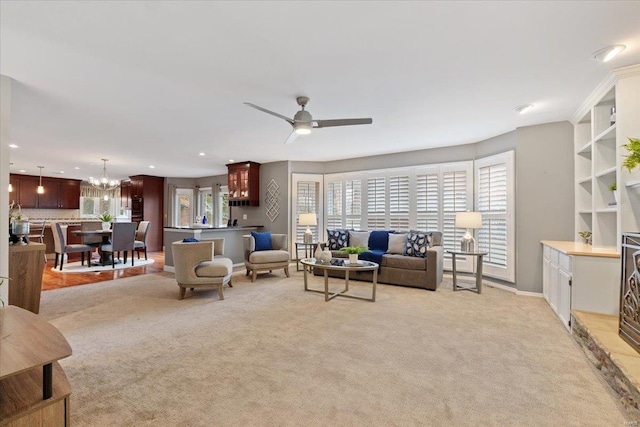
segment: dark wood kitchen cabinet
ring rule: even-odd
[[[259,170],[261,164],[254,162],[248,161],[230,164],[227,164],[228,170],[228,178],[229,206],[259,206],[260,176]]]
[[[125,210],[131,210],[131,189],[132,185],[130,180],[123,180],[120,185],[121,203],[121,208]]]
[[[22,208],[59,209],[80,209],[80,180],[65,179],[45,177],[41,178],[45,193],[41,194],[37,194],[37,188],[41,179],[37,176],[10,174],[10,181],[14,189],[10,195],[10,200],[20,204]]]
[[[164,212],[164,178],[160,177],[145,175],[130,176],[129,200],[131,212],[131,218],[133,222],[150,221],[147,238],[147,247],[149,251],[161,251],[163,246]]]

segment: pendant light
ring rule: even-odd
[[[42,168],[43,170],[44,166],[36,166],[40,169],[40,173],[39,184],[37,188],[37,194],[44,194],[44,188],[42,185]]]
[[[89,183],[94,187],[105,192],[113,190],[120,186],[120,182],[116,180],[111,180],[107,173],[106,167],[106,163],[109,159],[101,159],[103,162],[103,169],[101,177],[98,179],[91,177],[89,179]]]

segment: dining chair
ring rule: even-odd
[[[31,241],[40,243],[44,243],[44,234],[46,226],[46,220],[41,221],[34,221],[30,222],[30,231],[27,237],[28,241]],[[45,252],[44,257],[46,265],[46,261],[47,263],[46,249]]]
[[[131,265],[134,266],[134,246],[137,224],[132,222],[126,223],[116,223],[113,224],[111,242],[107,244],[103,244],[101,247],[102,252],[111,252],[112,256],[112,268],[115,268],[115,252],[124,251],[124,262],[126,265],[128,251],[131,251]]]
[[[134,247],[140,260],[140,250],[144,249],[145,260],[148,260],[147,253],[147,236],[149,228],[150,221],[141,221],[138,225],[135,238]]]
[[[88,256],[87,262],[90,265],[92,247],[84,244],[67,244],[66,233],[66,226],[63,232],[62,225],[58,222],[54,222],[52,225],[52,232],[54,239],[55,253],[54,268],[56,268],[60,258],[60,272],[63,268],[64,258],[65,254],[74,253],[81,253],[81,264],[84,265],[85,257],[85,252]]]

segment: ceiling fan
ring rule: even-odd
[[[309,102],[309,98],[301,96],[296,98],[297,103],[303,108],[295,114],[293,119],[287,117],[272,111],[266,109],[251,103],[245,102],[244,104],[261,111],[273,115],[286,121],[293,126],[293,131],[284,144],[288,144],[294,141],[298,135],[302,135],[309,134],[313,128],[318,128],[339,126],[371,124],[372,118],[341,119],[321,120],[314,120],[309,112],[305,110],[305,106]]]

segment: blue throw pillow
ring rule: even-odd
[[[194,238],[184,238],[183,241],[184,243],[199,242],[199,240]]]
[[[338,229],[327,229],[328,240],[328,244],[329,250],[339,250],[347,246],[348,242],[348,237],[349,235],[348,230]]]
[[[256,232],[252,231],[251,234],[255,240],[255,251],[272,250],[273,248],[271,242],[271,232]]]
[[[369,250],[373,251],[376,250],[386,252],[388,248],[388,235],[394,232],[392,229],[391,231],[385,230],[380,230],[378,231],[371,231],[369,238]]]
[[[423,257],[423,258],[427,256],[427,250],[429,247],[429,243],[430,233],[410,232],[407,236],[407,241],[405,247],[404,255],[408,256],[419,257]]]

